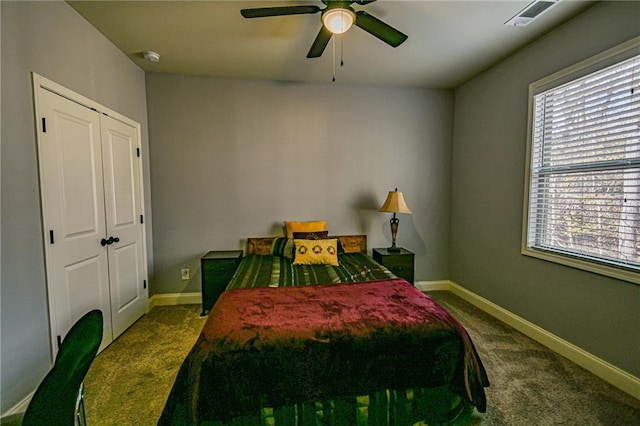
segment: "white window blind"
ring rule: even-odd
[[[640,272],[640,56],[636,56],[533,96],[530,153],[530,173],[526,245],[527,249],[543,251],[578,260],[634,272]]]

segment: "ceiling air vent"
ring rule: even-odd
[[[505,25],[514,26],[525,26],[544,13],[561,0],[535,0],[513,17],[505,23]]]

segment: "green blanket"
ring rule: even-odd
[[[296,285],[309,285],[339,283],[348,283],[372,281],[381,279],[396,278],[393,274],[364,253],[341,253],[339,257],[339,266],[323,265],[294,265],[291,259],[283,256],[257,255],[248,255],[243,258],[233,278],[227,287],[228,290],[233,289],[263,287],[282,287]]]

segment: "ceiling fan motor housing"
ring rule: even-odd
[[[321,17],[324,26],[334,34],[341,34],[349,30],[355,21],[356,19],[356,13],[348,4],[348,2],[330,2],[322,12]]]

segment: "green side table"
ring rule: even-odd
[[[228,250],[224,251],[210,251],[201,258],[201,281],[202,301],[202,316],[207,315],[217,300],[220,295],[226,288],[234,274],[242,258],[243,254],[243,250]]]
[[[414,259],[415,255],[411,251],[401,248],[397,251],[390,251],[386,248],[373,248],[373,259],[380,264],[384,266],[397,276],[406,280],[413,284],[414,282]]]

